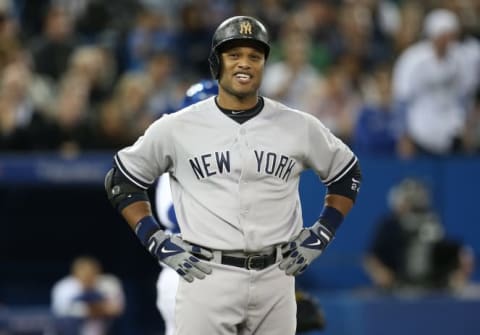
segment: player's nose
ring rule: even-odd
[[[242,69],[247,69],[251,68],[251,65],[249,60],[248,57],[244,57],[240,58],[238,63],[238,67]]]
[[[245,71],[250,69],[252,67],[247,63],[242,63],[238,65],[238,69],[242,71]]]

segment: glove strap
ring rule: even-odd
[[[148,247],[148,242],[150,238],[156,231],[160,230],[160,227],[156,220],[153,216],[146,216],[139,221],[135,227],[135,232],[137,236],[145,247]]]
[[[334,235],[324,224],[320,218],[315,224],[312,228],[315,233],[322,242],[321,249],[325,250],[332,241],[334,237]]]
[[[325,226],[321,220],[317,222],[314,227],[316,232],[321,240],[322,240],[325,246],[324,248],[333,240],[334,236],[334,234]]]

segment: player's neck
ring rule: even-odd
[[[219,92],[219,94],[217,97],[217,102],[219,106],[225,109],[232,110],[248,110],[255,107],[258,102],[258,95],[250,95],[242,97]]]

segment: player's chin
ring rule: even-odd
[[[235,96],[237,96],[239,98],[245,98],[253,96],[257,94],[257,91],[255,90],[236,90],[235,92]]]
[[[253,83],[246,85],[239,85],[241,84],[234,85],[233,90],[238,97],[246,97],[254,95],[256,95],[259,87],[260,86]]]

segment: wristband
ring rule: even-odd
[[[342,213],[336,209],[332,207],[328,206],[325,206],[322,211],[319,218],[319,222],[332,232],[333,236],[339,227],[343,221],[344,217]]]
[[[153,216],[150,215],[143,218],[138,222],[135,228],[135,232],[137,236],[140,240],[144,246],[147,246],[149,238],[157,231],[161,229],[160,228],[156,220]]]

